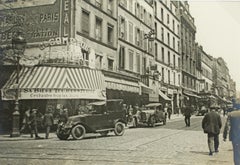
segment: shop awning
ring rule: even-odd
[[[167,101],[171,101],[171,99],[167,96],[160,90],[159,89],[159,94],[163,99]]]
[[[143,93],[149,94],[153,93],[153,89],[149,87],[141,82],[139,82],[139,85],[141,89],[142,94]]]
[[[195,94],[184,91],[183,94],[187,95],[188,96],[199,98],[201,98],[201,97]]]
[[[106,85],[107,85],[106,87],[107,89],[120,90],[129,92],[138,93],[139,93],[139,87],[138,82],[126,81],[128,80],[121,79],[110,77],[105,77]]]
[[[101,71],[87,68],[52,67],[50,66],[38,66],[34,67],[26,67],[22,68],[19,74],[19,99],[94,99],[105,100],[106,98],[104,92],[106,89],[105,85],[104,76]],[[16,72],[14,72],[9,79],[2,89],[2,100],[12,100],[15,98],[15,94],[11,91],[16,91]]]

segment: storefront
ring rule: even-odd
[[[101,71],[87,68],[71,67],[42,66],[35,66],[33,67],[26,67],[22,68],[19,74],[19,83],[18,87],[19,91],[20,114],[21,118],[27,108],[28,107],[33,108],[37,108],[44,115],[47,105],[52,105],[56,111],[60,105],[68,109],[69,115],[73,115],[77,113],[77,109],[78,109],[80,105],[83,106],[92,101],[99,100],[106,100],[106,87],[104,79],[104,76]],[[14,107],[14,101],[16,96],[17,84],[15,84],[17,75],[15,71],[6,83],[1,90],[1,94],[3,106],[4,109],[8,109],[12,114]]]

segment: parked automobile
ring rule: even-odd
[[[93,102],[87,105],[88,109],[85,111],[88,113],[74,116],[68,118],[68,121],[64,124],[65,123],[60,123],[57,130],[57,135],[60,140],[66,140],[68,139],[71,134],[73,138],[74,139],[80,139],[84,138],[85,134],[88,133],[99,133],[103,136],[107,136],[108,133],[112,131],[118,136],[122,136],[123,135],[125,130],[125,126],[127,122],[126,117],[126,112],[123,108],[122,100],[120,99],[112,99],[114,100],[109,100],[103,101]]]
[[[140,124],[148,124],[146,125],[154,127],[156,123],[160,123],[162,122],[164,126],[166,124],[166,120],[167,116],[166,111],[165,113],[162,107],[162,104],[158,103],[151,103],[147,105],[146,105],[144,109],[139,109],[136,114],[131,117],[129,123],[131,123],[132,127],[136,127]]]

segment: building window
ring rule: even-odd
[[[177,65],[180,70],[180,56],[178,59],[178,65]]]
[[[113,0],[108,0],[107,9],[108,14],[112,15],[113,13]]]
[[[148,52],[152,54],[153,52],[153,44],[152,46],[153,42],[148,42]]]
[[[138,46],[140,46],[140,29],[139,28],[135,28],[135,42],[137,43],[134,43]]]
[[[90,24],[89,19],[89,12],[88,12],[84,10],[82,10],[82,22],[81,20],[82,33],[86,35],[90,35],[89,34],[90,27],[89,22]]]
[[[172,29],[173,27],[173,31],[175,34],[175,20],[172,21],[172,27],[173,25]]]
[[[107,39],[109,45],[113,46],[113,25],[108,24],[108,28],[107,26],[108,30],[107,33],[108,31],[107,36],[108,34]]]
[[[164,17],[163,8],[161,8],[161,21],[164,22]]]
[[[136,17],[140,18],[139,17],[140,13],[139,15],[140,7],[138,3],[135,3],[135,13]]]
[[[170,65],[170,51],[168,51],[168,65]]]
[[[164,41],[164,29],[165,28],[161,27],[161,37],[163,43]]]
[[[155,30],[154,28],[155,34],[155,36],[158,37],[157,32],[158,32],[157,27],[157,22],[155,22],[155,27],[154,25]]]
[[[108,70],[113,70],[113,66],[114,60],[113,59],[109,59],[108,57]]]
[[[178,73],[178,84],[179,86],[181,84],[180,80],[181,82],[180,76]]]
[[[140,73],[140,54],[138,52],[136,55],[136,60],[137,72]]]
[[[173,83],[175,86],[176,82],[176,74],[177,73],[173,72]]]
[[[96,20],[95,35],[95,39],[101,41],[102,39],[102,19],[101,19],[97,17],[96,16]]]
[[[169,14],[167,14],[167,24],[169,24]]]
[[[175,37],[173,37],[173,48],[175,51]]]
[[[174,58],[176,58],[174,54],[173,57],[173,65],[175,69],[176,63],[176,59]]]
[[[154,1],[154,12],[156,16],[157,14],[157,3],[158,2]]]
[[[159,44],[155,43],[155,59],[158,59],[158,45]]]
[[[133,25],[130,21],[129,23],[129,42],[132,43],[133,43]]]
[[[170,35],[171,34],[167,33],[167,40],[169,47],[170,45]]]
[[[119,69],[125,69],[125,47],[121,46],[120,45],[119,58]]]
[[[146,70],[147,72],[146,67],[146,58],[144,56],[142,59],[142,64],[143,62],[142,67],[143,65],[142,69],[142,73],[145,74],[146,74]]]
[[[164,50],[163,46],[161,50],[162,54],[162,61],[164,64]]]
[[[149,18],[149,24],[152,29],[152,15],[150,13]]]
[[[95,56],[95,65],[97,69],[101,69],[102,67],[102,56],[97,54]]]
[[[120,27],[119,32],[119,37],[122,39],[126,39],[126,34],[127,36],[126,31],[126,23],[125,19],[121,16],[118,17],[120,17],[119,20],[119,26],[120,24],[119,29]]]
[[[95,5],[99,8],[103,7],[102,6],[102,0],[95,0]]]
[[[132,71],[133,71],[133,56],[134,54],[132,50],[129,50],[129,70]]]
[[[162,82],[164,82],[164,77],[165,79],[164,74],[164,68],[162,66]]]
[[[132,14],[133,10],[133,5],[132,7],[133,3],[132,1],[128,1],[129,3],[129,10]]]

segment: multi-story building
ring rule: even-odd
[[[213,83],[214,90],[216,95],[220,96],[220,98],[225,99],[229,97],[229,80],[230,76],[229,74],[229,70],[226,63],[223,58],[219,57],[220,58],[214,58],[213,65]]]
[[[190,11],[189,10],[189,5],[187,1],[176,1],[178,14],[180,18],[180,43],[181,47],[180,49],[182,72],[182,87],[183,95],[185,96],[184,99],[193,104],[197,103],[196,102],[196,98],[198,97],[196,91],[196,82],[197,78],[196,71],[196,62],[195,45],[195,41],[196,27],[194,23],[194,19],[191,15]]]
[[[153,7],[151,1],[145,0],[134,0],[130,1],[124,0],[120,0],[118,4],[118,37],[117,60],[118,60],[117,67],[119,74],[124,75],[119,78],[125,82],[125,83],[130,85],[134,85],[134,80],[140,82],[141,76],[149,74],[149,70],[148,66],[152,64],[154,60],[153,54],[154,52],[153,45],[153,41],[149,38],[153,32]],[[128,103],[133,105],[137,103],[144,104],[148,103],[149,99],[149,94],[145,89],[138,91],[138,89],[132,91],[132,93],[125,91],[126,95],[124,98],[128,98],[131,94],[133,97],[125,100],[135,99]],[[142,87],[145,86],[148,88],[150,84],[148,78],[143,78],[142,83],[140,83]],[[144,97],[138,97],[134,94],[139,94]],[[130,83],[130,78],[132,79]]]
[[[231,100],[231,98],[236,98],[236,82],[231,78],[230,77],[229,88],[229,98],[227,99]]]
[[[179,55],[180,47],[180,20],[177,14],[177,4],[172,1],[159,1],[155,0],[154,3],[154,16],[155,20],[154,24],[155,34],[155,50],[154,54],[155,60],[155,64],[157,67],[157,69],[161,76],[159,76],[160,86],[160,95],[164,94],[171,99],[174,112],[176,107],[180,105],[179,101],[181,96],[181,81],[180,58],[180,53]],[[161,98],[166,98],[165,96]]]
[[[210,106],[216,102],[216,98],[213,94],[213,89],[212,87],[213,83],[212,79],[213,73],[212,75],[213,61],[213,57],[209,55],[203,50],[202,46],[201,46],[196,43],[195,54],[196,52],[196,70],[197,74],[196,89],[197,92],[199,97],[202,97],[198,99],[199,106],[204,105],[209,107]]]

